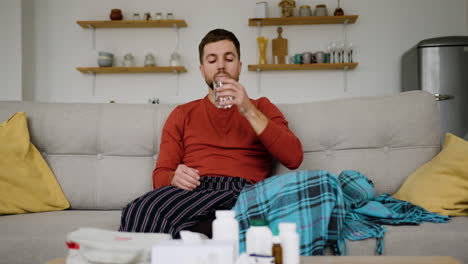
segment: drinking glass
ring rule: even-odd
[[[221,87],[223,84],[221,80],[215,77],[215,78],[213,81],[213,88],[214,92],[215,106],[218,108],[224,109],[233,107],[231,106],[233,105],[220,105],[220,103],[230,99],[232,100],[233,98],[232,96],[224,97],[219,97],[217,93],[217,88]]]
[[[352,42],[348,42],[346,45],[346,50],[348,58],[348,62],[351,63],[353,63],[353,50],[354,46]]]
[[[335,41],[331,41],[329,44],[328,48],[327,48],[330,52],[330,63],[336,63],[336,56],[335,52],[337,51],[337,45]]]
[[[340,41],[339,43],[338,41],[337,48],[339,56],[339,61],[337,62],[341,63],[344,63],[344,57],[345,45],[344,41]]]

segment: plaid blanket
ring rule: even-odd
[[[376,238],[376,254],[383,254],[384,248],[384,234],[386,230],[382,224],[387,225],[406,225],[404,224],[416,225],[425,222],[444,223],[448,222],[449,217],[429,212],[422,208],[405,201],[398,200],[385,193],[377,197],[374,190],[374,186],[372,182],[359,172],[350,170],[341,172],[339,179],[345,203],[346,211],[344,234],[345,238],[351,240],[360,240],[370,238]]]
[[[343,239],[342,233],[345,216],[345,210],[343,198],[337,177],[325,171],[299,171],[282,175],[278,175],[252,185],[245,186],[240,195],[233,209],[236,213],[236,217],[239,222],[240,232],[239,236],[240,244],[240,252],[245,252],[245,240],[246,232],[250,225],[250,221],[254,219],[264,219],[268,221],[270,229],[275,233],[280,222],[296,222],[297,230],[300,235],[300,255],[324,255],[326,247],[331,246],[336,253],[341,255],[342,251],[341,243]]]
[[[428,212],[422,208],[393,198],[386,193],[376,198],[373,183],[357,171],[343,171],[338,178],[334,174],[316,169],[315,171],[299,171],[272,177],[253,185],[246,185],[242,191],[234,208],[240,227],[240,252],[245,252],[245,235],[252,219],[263,219],[268,221],[270,229],[276,233],[280,222],[295,222],[300,236],[300,255],[324,255],[327,247],[331,247],[335,255],[347,254],[346,239],[353,240],[359,240],[369,238],[377,238],[376,254],[382,254],[384,246],[383,239],[386,229],[380,224],[418,224],[425,221],[436,222],[448,222],[448,217]]]

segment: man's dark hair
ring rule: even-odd
[[[224,40],[228,40],[232,42],[236,48],[238,55],[240,61],[240,44],[236,36],[231,32],[224,29],[214,29],[207,33],[207,34],[201,41],[199,45],[199,57],[201,65],[203,62],[203,54],[204,48],[207,44]]]

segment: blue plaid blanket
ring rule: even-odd
[[[300,236],[300,255],[324,255],[326,248],[331,247],[335,255],[347,254],[346,239],[357,240],[372,238],[377,238],[376,254],[383,254],[385,228],[382,224],[392,225],[413,224],[418,224],[425,221],[432,222],[447,222],[449,217],[429,212],[422,208],[407,202],[395,199],[388,194],[384,194],[376,198],[373,183],[363,175],[356,171],[343,171],[338,178],[334,174],[316,169],[315,171],[300,171],[272,177],[253,185],[246,185],[242,191],[234,208],[240,227],[240,252],[245,252],[245,235],[252,219],[263,219],[268,221],[271,230],[276,231],[280,222],[295,222]]]

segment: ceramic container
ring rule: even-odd
[[[321,51],[317,51],[319,52],[316,52],[313,54],[315,58],[317,64],[318,63],[324,63],[325,61],[325,52]]]
[[[121,20],[123,19],[123,15],[121,10],[119,9],[112,9],[110,15],[110,19],[113,20]]]
[[[302,54],[300,53],[296,54],[295,55],[290,57],[290,63],[293,64],[301,64],[303,63],[302,58]]]
[[[302,63],[307,64],[313,63],[312,62],[312,58],[313,54],[310,52],[305,52],[303,53],[302,54]]]
[[[98,63],[99,67],[109,67],[113,66],[114,59],[114,55],[112,53],[106,52],[100,51],[102,52],[98,52]]]
[[[322,4],[318,5],[317,5],[315,9],[315,16],[328,16],[328,11],[326,5]]]
[[[312,11],[309,5],[303,5],[301,6],[300,7],[299,12],[299,16],[312,16]]]

